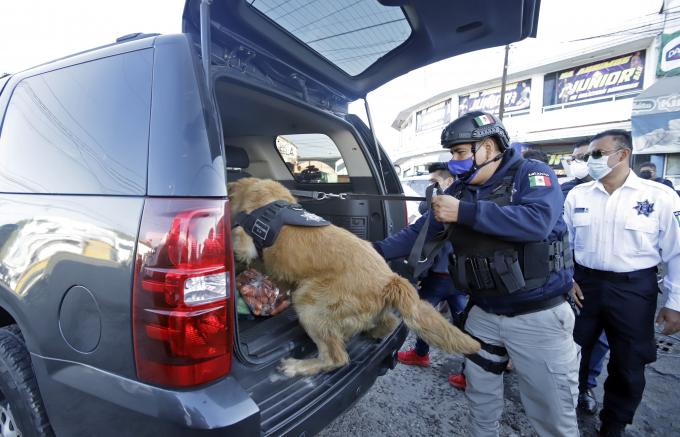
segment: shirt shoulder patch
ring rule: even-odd
[[[529,172],[528,175],[529,183],[530,187],[552,187],[552,182],[548,173],[544,172]]]

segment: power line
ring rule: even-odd
[[[310,44],[337,37],[361,31],[394,23],[403,21],[407,20],[404,18],[396,19],[380,23],[370,25],[331,35],[309,41],[305,41],[305,43]]]
[[[665,21],[651,22],[643,25],[637,26],[627,29],[623,29],[618,31],[576,39],[567,42],[575,42],[588,40],[612,36],[631,34],[642,34],[662,30],[666,23],[671,23],[680,21],[680,16],[675,17]],[[640,32],[633,32],[636,30],[641,30],[643,29],[647,29]],[[679,12],[675,14],[680,14]]]

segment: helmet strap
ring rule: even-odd
[[[473,164],[469,171],[463,175],[459,178],[467,183],[469,183],[480,170],[487,165],[499,160],[503,158],[505,151],[500,152],[494,157],[478,165],[476,162],[476,153],[477,149],[476,147],[476,143],[472,143],[471,147],[472,157],[472,162]]]

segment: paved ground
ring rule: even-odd
[[[417,368],[401,365],[378,380],[372,389],[359,402],[320,433],[321,437],[369,436],[373,437],[422,436],[467,436],[467,406],[463,393],[452,388],[447,381],[448,374],[459,370],[462,359],[433,350],[431,354],[431,368]],[[658,361],[647,368],[647,386],[642,404],[638,410],[634,424],[628,427],[627,436],[680,436],[680,333],[675,338],[659,337],[667,351],[660,350]],[[511,373],[505,375],[505,410],[502,420],[501,436],[535,436],[522,408],[515,375]],[[599,421],[594,417],[581,417],[580,422],[582,436],[595,436]],[[414,339],[411,335],[404,345],[404,350],[413,345]],[[601,383],[596,394],[602,399]],[[606,375],[602,374],[599,380],[602,384]]]

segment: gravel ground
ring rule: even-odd
[[[449,385],[447,377],[450,373],[459,371],[462,358],[445,354],[437,350],[431,350],[431,367],[425,368],[399,365],[377,381],[373,387],[361,400],[318,435],[324,437],[369,436],[373,437],[420,436],[467,436],[467,406],[463,392],[456,390]],[[668,351],[660,350],[659,359],[647,368],[647,385],[642,403],[637,411],[634,424],[627,429],[627,436],[680,436],[680,417],[678,413],[680,402],[680,334],[676,338],[660,337]],[[505,409],[501,422],[501,436],[536,436],[522,408],[515,373],[505,373]],[[591,415],[579,418],[582,437],[596,436],[600,421]],[[598,398],[602,400],[602,384],[607,372],[599,377],[600,384],[596,390]],[[406,350],[414,344],[414,337],[410,335],[401,350]]]

